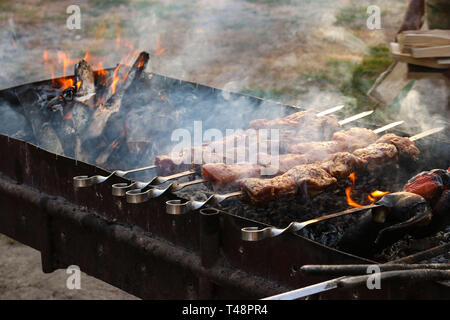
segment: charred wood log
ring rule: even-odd
[[[432,212],[425,199],[419,195],[407,192],[397,192],[386,195],[376,203],[382,206],[372,209],[363,215],[347,230],[338,244],[338,248],[346,252],[365,257],[370,257],[381,250],[399,239],[407,233],[411,233],[420,232],[430,223]]]
[[[81,142],[80,135],[86,130],[90,117],[89,107],[80,101],[83,101],[93,106],[93,97],[95,93],[94,75],[90,66],[85,60],[81,60],[76,64],[74,69],[75,77],[75,85],[66,89],[63,93],[67,94],[67,90],[71,90],[71,97],[69,102],[67,96],[64,97],[65,107],[61,106],[63,117],[57,131],[66,155],[71,156],[83,161],[87,161],[87,154],[81,147]]]
[[[95,111],[92,117],[92,121],[86,132],[86,139],[96,138],[101,135],[110,116],[119,111],[123,97],[127,89],[131,86],[135,79],[138,79],[145,67],[149,59],[148,53],[142,52],[138,57],[132,66],[126,74],[126,78],[123,83],[118,83],[114,94],[104,104],[99,106]]]
[[[126,116],[126,141],[130,152],[137,154],[141,154],[150,147],[150,144],[157,143],[161,140],[161,136],[166,136],[166,133],[174,129],[178,120],[178,115],[175,109],[167,98],[155,94],[151,99],[151,104],[139,105],[133,106]]]
[[[112,143],[119,138],[121,134],[117,134],[122,131],[123,123],[122,117],[119,113],[123,103],[123,99],[126,92],[132,85],[134,81],[138,79],[148,63],[149,57],[148,53],[142,51],[139,55],[133,65],[126,72],[123,82],[118,82],[114,93],[104,104],[100,104],[95,110],[90,123],[82,137],[82,147],[90,153],[90,160],[95,161],[101,153],[107,152]],[[120,127],[114,129],[114,134],[109,134],[106,132],[111,123],[116,124],[121,122]],[[104,154],[99,158],[103,160],[108,158],[108,156]]]
[[[25,116],[30,123],[37,142],[42,148],[58,154],[64,154],[64,150],[58,137],[48,120],[50,118],[45,116],[41,107],[40,97],[36,91],[31,88],[27,88],[22,92],[16,91],[17,97],[23,108]]]
[[[95,84],[95,80],[93,71],[89,64],[84,60],[82,60],[75,65],[75,83],[77,90],[75,95],[78,102],[83,102],[93,108],[94,101],[93,97],[96,93]],[[79,88],[76,84],[80,83]]]

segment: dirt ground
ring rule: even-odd
[[[360,64],[369,47],[383,45],[391,41],[401,20],[407,1],[399,0],[298,0],[242,0],[192,1],[92,0],[80,1],[82,25],[81,30],[69,30],[66,26],[66,8],[74,1],[28,0],[1,0],[0,5],[0,34],[2,38],[0,46],[0,89],[51,77],[53,71],[55,76],[64,75],[64,66],[58,59],[58,51],[65,53],[75,61],[83,57],[89,50],[89,60],[93,65],[102,62],[103,67],[111,67],[120,61],[130,44],[134,47],[152,53],[151,70],[157,73],[235,91],[241,91],[297,105],[328,106],[354,99],[342,91],[342,81],[352,76],[352,66]],[[48,275],[41,272],[39,252],[0,236],[0,299],[131,299],[135,298],[107,284],[83,274],[81,282],[82,290],[68,290],[65,286],[67,275],[63,269]],[[382,30],[367,30],[367,5],[380,5],[382,16]],[[331,66],[343,66],[333,77],[327,71]],[[73,73],[71,65],[65,73]],[[58,66],[49,70],[49,64]]]
[[[137,299],[136,297],[122,291],[102,281],[82,273],[81,278],[81,289],[69,290],[66,285],[67,278],[69,277],[65,270],[58,270],[50,274],[44,274],[41,269],[40,264],[40,253],[32,248],[25,246],[0,234],[0,300],[19,299],[94,299],[98,300],[109,299],[122,299],[126,300]]]

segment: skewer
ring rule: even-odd
[[[305,265],[300,268],[300,271],[305,274],[312,275],[342,276],[349,275],[362,275],[367,274],[367,271],[371,264],[350,264],[346,265]],[[441,270],[446,269],[450,270],[450,263],[417,264],[401,263],[403,264],[380,264],[379,267],[381,272],[390,271],[408,270],[419,269],[439,269]]]
[[[341,126],[357,120],[367,116],[373,113],[374,111],[375,110],[371,110],[363,112],[362,112],[353,116],[347,118],[342,120],[338,121],[339,125],[341,125]]]
[[[128,203],[133,203],[137,204],[145,202],[151,199],[159,197],[170,192],[175,192],[180,190],[188,186],[189,186],[206,182],[202,179],[195,180],[183,183],[178,183],[174,182],[165,188],[161,189],[156,188],[152,188],[145,191],[138,189],[130,190],[126,192],[126,199]]]
[[[182,203],[181,200],[170,200],[166,202],[166,213],[168,214],[179,215],[187,213],[187,212],[199,210],[203,208],[207,205],[215,205],[220,203],[229,198],[236,197],[242,195],[242,191],[239,191],[226,194],[221,194],[223,195],[217,194],[211,195],[208,199],[204,201],[200,201],[190,200],[186,202]]]
[[[169,180],[176,179],[195,173],[191,171],[186,171],[181,173],[165,177],[156,177],[151,180],[147,182],[141,182],[137,181],[128,185],[125,183],[117,183],[112,186],[112,194],[116,196],[125,196],[127,192],[136,189],[141,189],[140,194],[143,188],[144,189],[152,185],[155,185],[163,183]],[[373,110],[365,112],[349,117],[341,121],[345,124],[356,120],[371,114]],[[342,109],[345,105],[341,105],[325,110],[318,114],[318,116],[322,116]],[[389,125],[379,129],[383,129],[380,132],[396,126],[404,122],[400,121]]]
[[[291,222],[285,229],[281,229],[274,227],[268,227],[263,229],[259,229],[256,227],[245,227],[241,229],[241,239],[245,241],[259,241],[264,239],[278,236],[286,232],[296,232],[302,229],[311,224],[322,221],[341,216],[369,209],[380,206],[381,205],[370,205],[361,207],[349,209],[341,212],[336,213],[305,221],[306,222]],[[415,141],[422,138],[436,133],[442,131],[445,127],[439,127],[424,131],[409,138],[410,140]],[[386,127],[390,125],[384,126]]]
[[[384,126],[377,129],[374,129],[373,132],[377,134],[390,129],[395,127],[404,123],[403,119],[402,121],[400,121],[394,122]]]
[[[128,185],[122,183],[113,185],[113,194],[120,196],[124,193],[127,197],[127,202],[132,203],[142,203],[154,198],[159,197],[168,192],[178,191],[187,186],[206,182],[206,179],[199,179],[187,183],[181,184],[173,183],[166,188],[162,189],[150,189],[145,191],[141,190],[150,186],[150,183],[135,182],[135,183]],[[197,210],[202,208],[208,204],[217,204],[230,197],[235,197],[243,195],[242,190],[228,194],[222,195],[213,195],[203,202],[197,201],[189,201],[182,204],[180,200],[175,200],[166,202],[166,208],[168,213],[173,214],[181,214],[191,210]],[[399,121],[377,129],[378,133],[396,126],[403,123],[403,121]],[[194,173],[191,171],[187,171],[177,175],[167,176],[173,179]],[[372,113],[364,112],[364,113],[354,116],[352,121]],[[158,177],[156,177],[152,180],[157,182],[152,184],[158,184]],[[164,182],[168,180],[167,177]]]
[[[439,128],[434,128],[424,131],[409,138],[411,141],[415,141],[425,137],[439,132],[443,130],[445,128],[443,127],[437,127]]]
[[[152,186],[161,184],[166,182],[170,180],[178,179],[183,177],[195,174],[197,172],[194,170],[191,170],[167,176],[157,176],[146,182],[141,182],[137,181],[130,184],[126,183],[117,183],[112,185],[112,194],[115,196],[125,196],[127,191],[135,189],[139,189],[140,191],[144,191],[148,188]]]
[[[285,228],[267,227],[262,229],[258,229],[258,227],[246,227],[241,229],[241,239],[245,241],[259,241],[263,240],[267,238],[271,238],[276,237],[284,233],[289,232],[296,232],[301,230],[307,226],[315,223],[358,212],[367,210],[375,207],[379,207],[381,205],[370,205],[366,206],[350,209],[336,213],[323,216],[318,218],[312,219],[302,222],[292,222]]]
[[[129,185],[122,183],[117,184],[113,185],[112,194],[118,196],[124,196],[126,192],[134,189],[144,189],[151,185],[154,185],[166,182],[166,181],[175,179],[192,174],[184,171],[183,173],[175,174],[170,176],[164,177],[154,177],[151,181],[145,182],[135,182]],[[91,177],[85,176],[77,176],[73,178],[74,182],[74,186],[77,188],[86,187],[105,182],[114,175],[122,177],[130,173],[151,169],[156,168],[156,165],[146,167],[127,171],[118,170],[111,172],[111,174],[107,176],[96,175]],[[337,111],[343,108],[345,105],[341,105],[322,111],[319,116],[323,116]],[[370,111],[372,112],[359,114],[343,120],[346,123],[359,119],[367,115],[371,114],[374,110]]]
[[[366,282],[374,274],[368,274],[361,276],[344,276],[291,291],[268,297],[260,300],[294,300],[303,298],[312,295],[339,288],[350,288],[368,283]],[[384,281],[388,280],[392,280],[415,281],[413,282],[422,281],[441,281],[450,279],[450,271],[446,269],[415,269],[411,270],[400,270],[380,272],[380,279]]]
[[[373,110],[369,110],[371,111],[367,111],[351,116],[340,121],[339,122],[340,125],[348,124],[349,123],[358,120],[367,116],[373,113],[375,111]],[[379,129],[383,129],[379,132],[386,130],[387,130],[400,124],[404,122],[403,121],[401,122],[399,121]],[[324,111],[322,112],[329,112],[329,113],[334,109],[338,107],[334,107]],[[340,107],[342,106],[337,106]]]
[[[73,177],[74,187],[79,188],[84,187],[88,187],[105,182],[113,176],[117,176],[122,177],[130,173],[132,173],[147,170],[156,168],[155,164],[150,166],[145,167],[129,170],[124,171],[122,170],[116,170],[112,172],[107,176],[97,175],[89,177],[87,176],[81,175],[83,176],[77,176]]]
[[[337,105],[339,106],[332,107],[323,111],[320,112],[316,114],[317,117],[321,117],[338,111],[344,108],[346,106],[344,105]]]
[[[219,198],[222,202],[224,199],[230,198],[226,195],[230,195],[230,197],[242,196],[245,193],[242,191],[238,191],[229,194],[221,195],[214,195],[209,198],[203,202],[194,202],[190,201],[183,203],[178,200],[170,201],[166,202],[166,207],[167,213],[177,212],[177,214],[185,213],[190,210],[197,210],[203,207],[208,204],[221,203],[219,202],[214,202]],[[303,226],[296,222],[292,222],[286,229],[273,230],[274,236],[278,235],[278,232],[297,231],[309,224],[315,222],[322,221],[322,219],[312,219],[315,221],[309,221]],[[244,227],[243,232],[255,233],[256,235],[261,234],[261,239],[270,235],[272,229],[256,230],[252,228],[245,229]],[[377,129],[377,133],[387,130],[396,126],[403,123],[403,121],[399,121],[394,123],[389,124]],[[350,209],[349,213],[355,212],[360,210]],[[255,241],[260,240],[257,235],[256,238],[255,240],[248,240],[251,241]],[[338,215],[331,215],[327,218],[331,218]],[[202,179],[201,183],[206,182],[206,179]],[[251,238],[250,234],[248,237]],[[297,230],[296,228],[301,228]],[[226,197],[222,199],[222,197]]]

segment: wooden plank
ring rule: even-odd
[[[383,106],[387,106],[394,102],[395,99],[402,90],[409,82],[410,80],[407,79],[407,64],[402,62],[395,61],[386,71],[382,73],[368,92],[367,95],[376,102]]]
[[[405,53],[411,53],[411,48],[421,48],[433,46],[441,46],[450,45],[450,30],[418,30],[416,31],[405,31],[397,36],[399,45],[400,52]]]
[[[447,46],[437,46],[422,48],[412,48],[412,56],[415,58],[439,57],[450,57],[450,45],[445,45]]]
[[[450,67],[450,65],[442,64],[438,64],[437,59],[431,58],[422,58],[420,59],[412,57],[410,54],[402,53],[399,51],[399,47],[398,43],[391,43],[390,46],[391,55],[395,60],[417,65],[433,68],[442,69],[446,69]]]

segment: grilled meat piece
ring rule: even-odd
[[[251,202],[257,205],[265,203],[281,198],[291,195],[297,194],[297,185],[293,177],[288,175],[281,175],[271,179],[251,178],[240,180],[238,180],[238,183],[249,198]]]
[[[391,133],[390,134],[386,134],[379,138],[376,142],[377,143],[387,143],[392,144],[397,148],[400,155],[404,155],[409,157],[413,159],[413,160],[417,160],[417,159],[416,155],[420,153],[419,149],[415,146],[413,141],[406,137],[401,137]]]
[[[261,166],[248,163],[231,164],[217,163],[208,163],[202,166],[202,177],[207,180],[211,181],[215,187],[232,186],[235,181],[239,179],[260,176],[261,172]]]
[[[388,164],[397,160],[398,158],[398,153],[397,149],[394,145],[385,143],[374,143],[365,148],[358,149],[353,152],[354,155],[359,157],[364,160],[368,163],[367,167],[369,170],[373,170],[381,166]]]
[[[259,204],[267,202],[290,195],[299,194],[305,195],[310,197],[316,195],[337,182],[337,179],[333,177],[326,171],[315,164],[308,164],[306,165],[300,165],[288,170],[285,174],[269,179],[252,178],[239,180],[238,183],[254,204]]]
[[[308,154],[308,155],[312,161],[322,160],[331,154],[338,152],[345,151],[345,145],[337,141],[323,141],[319,142],[311,142],[301,143],[294,145],[290,146],[289,151],[294,154]]]
[[[280,173],[284,173],[291,169],[292,168],[299,165],[306,164],[309,162],[308,156],[307,155],[295,154],[284,154],[279,156],[278,166],[278,170]],[[272,161],[272,166],[275,162],[273,159]]]
[[[257,119],[250,122],[250,127],[254,129],[275,129],[295,131],[295,136],[302,136],[307,137],[309,141],[313,141],[328,140],[334,132],[338,130],[340,126],[336,118],[332,116],[317,117],[314,111],[301,111],[282,118],[277,118],[273,120],[261,119]]]
[[[321,163],[321,167],[331,174],[331,176],[338,178],[344,178],[348,176],[352,172],[358,171],[363,168],[367,165],[367,161],[359,157],[347,152],[340,152],[338,153],[332,154],[329,158]]]
[[[308,111],[301,111],[292,114],[288,116],[281,118],[277,118],[273,120],[261,119],[257,119],[250,121],[250,127],[254,129],[281,129],[298,128],[303,122],[303,118],[307,115]]]
[[[344,150],[340,151],[346,151],[351,152],[357,149],[365,147],[370,144],[374,143],[378,138],[376,133],[372,130],[364,128],[353,127],[347,130],[341,130],[333,134],[331,140],[339,142],[344,146]]]
[[[210,152],[205,152],[205,150],[210,150],[203,148],[205,147],[198,147],[185,148],[177,152],[173,152],[169,154],[155,157],[154,163],[157,167],[157,171],[158,175],[169,175],[187,170],[191,168],[199,168],[202,164],[207,163],[218,163],[227,162],[227,157],[216,153]],[[199,157],[197,154],[201,155],[201,160],[195,159]]]
[[[271,171],[271,175],[280,174],[284,173],[293,167],[302,164],[306,164],[308,161],[305,155],[294,155],[290,154],[284,155],[280,155],[278,159],[278,163],[276,162],[275,157],[265,154],[264,157],[258,154],[258,158],[259,164],[243,163],[232,164],[218,163],[208,163],[203,165],[202,170],[202,177],[217,186],[223,187],[227,184],[233,186],[235,180],[252,177],[257,177],[268,174],[266,173]],[[272,170],[263,170],[265,169],[269,169],[270,166]]]
[[[320,167],[320,164],[307,164],[294,167],[286,172],[284,175],[288,175],[293,177],[300,190],[301,188],[305,195],[313,196],[321,192],[325,189],[337,182],[337,179],[331,176],[327,171]]]

